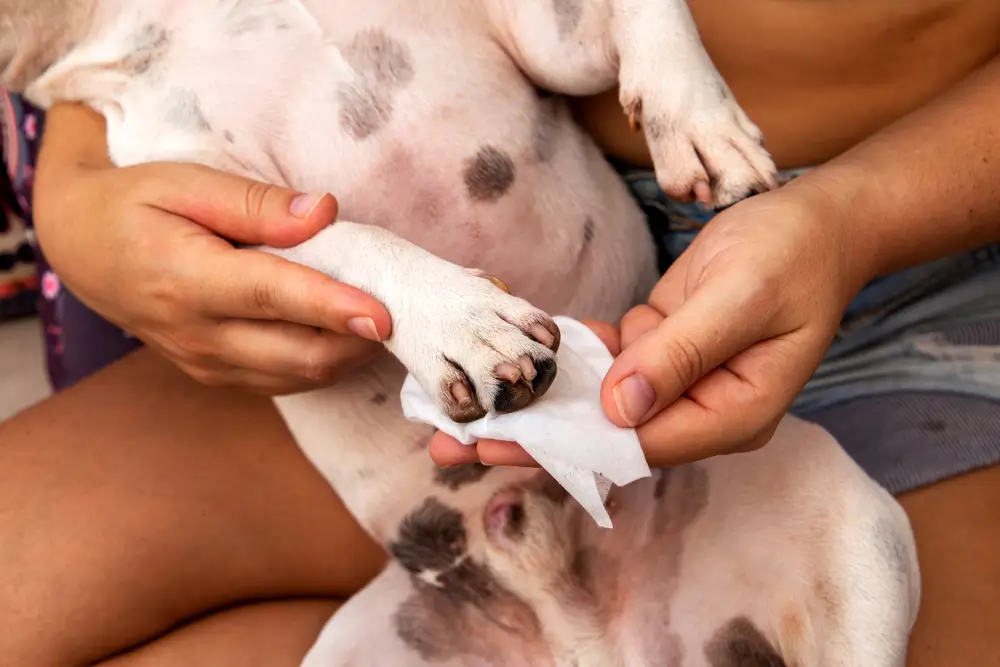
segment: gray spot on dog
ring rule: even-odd
[[[921,422],[920,427],[922,430],[933,433],[939,433],[946,430],[947,426],[943,420],[939,419],[931,419]]]
[[[515,165],[507,153],[492,146],[484,146],[478,152],[474,158],[468,161],[464,173],[464,181],[468,193],[471,198],[478,201],[496,201],[509,190],[515,179]]]
[[[387,95],[376,92],[364,87],[350,86],[343,86],[338,89],[337,95],[340,108],[340,125],[353,139],[362,140],[368,138],[388,123],[391,118],[393,108],[391,99]]]
[[[152,66],[162,58],[170,46],[170,38],[164,27],[151,23],[146,25],[133,37],[133,49],[122,61],[123,69],[130,74],[137,75],[144,74],[150,70]]]
[[[532,145],[536,160],[541,163],[549,162],[555,154],[558,136],[560,114],[564,105],[561,99],[551,95],[544,95],[540,93],[536,107],[535,116],[532,133]]]
[[[584,245],[587,246],[593,241],[595,232],[595,221],[588,215],[584,223],[583,233]]]
[[[647,139],[651,142],[658,141],[664,137],[667,132],[667,124],[662,118],[655,116],[644,117],[642,123]]]
[[[477,482],[485,476],[491,469],[491,468],[480,463],[469,463],[443,468],[438,468],[435,472],[435,482],[448,488],[453,491],[457,490],[464,486]]]
[[[566,38],[573,34],[581,21],[584,8],[583,0],[552,0],[552,7],[555,17],[558,31],[560,38]]]
[[[423,504],[404,518],[399,529],[399,536],[390,546],[389,551],[407,571],[413,574],[433,571],[440,572],[452,566],[465,555],[467,544],[467,534],[462,514],[453,508],[446,506],[433,496],[425,500]]]
[[[235,143],[235,138],[232,132],[228,130],[227,129],[224,133],[224,137],[227,142],[231,143]]]
[[[358,33],[341,52],[353,71],[353,80],[340,86],[337,91],[337,98],[340,108],[340,121],[343,128],[350,136],[358,140],[368,138],[390,122],[393,111],[393,96],[398,89],[408,84],[413,80],[415,72],[411,55],[406,45],[390,37],[380,29],[367,29]]]
[[[167,100],[167,107],[165,111],[165,118],[168,123],[185,130],[210,131],[211,127],[203,113],[196,93],[189,89],[175,88],[170,94]]]
[[[907,547],[895,526],[886,517],[879,517],[875,523],[873,539],[881,555],[885,561],[900,578],[908,579],[910,571],[910,556]]]
[[[356,74],[366,78],[379,85],[397,87],[410,83],[415,75],[411,54],[406,45],[392,38],[380,29],[367,29],[359,32],[343,51],[343,55]]]
[[[705,655],[712,667],[786,667],[786,663],[767,639],[748,618],[742,616],[733,619],[719,629],[705,645]]]

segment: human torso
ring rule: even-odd
[[[824,162],[933,99],[1000,52],[1000,1],[986,0],[688,0],[710,56],[752,120],[762,128],[769,149],[781,168],[809,166]],[[630,133],[617,104],[617,95],[613,92],[574,103],[577,116],[605,150],[643,165],[649,161],[640,136]]]

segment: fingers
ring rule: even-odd
[[[491,440],[482,440],[474,445],[464,445],[445,433],[438,431],[432,437],[429,444],[430,457],[438,465],[444,467],[480,462],[488,465],[530,467],[537,467],[537,463],[522,449],[515,444]]]
[[[148,203],[169,212],[194,221],[221,236],[240,243],[287,247],[298,245],[335,221],[338,211],[337,200],[328,193],[301,194],[282,187],[262,183],[198,165],[183,164],[157,164],[157,179],[140,179],[147,189],[145,197]]]
[[[281,320],[324,329],[342,334],[351,334],[378,342],[387,340],[392,331],[390,314],[377,300],[359,289],[336,281],[315,270],[263,252],[248,249],[212,255],[211,276],[199,276],[192,288],[198,292],[199,307],[202,311],[221,318],[237,318],[267,320]]]
[[[361,338],[342,335],[314,328],[283,322],[228,320],[216,324],[213,347],[220,351],[217,360],[232,367],[252,369],[266,375],[299,380],[316,385],[327,384],[345,372],[369,360],[382,350],[381,346]]]
[[[627,348],[649,331],[656,328],[664,319],[664,315],[654,308],[647,305],[641,305],[631,309],[621,320],[621,344],[623,348]]]
[[[676,400],[701,377],[762,338],[763,318],[754,309],[754,299],[746,297],[732,281],[715,280],[699,288],[673,313],[640,335],[626,347],[609,370],[602,385],[601,398],[607,416],[619,426],[638,426]],[[649,327],[655,318],[645,309],[634,315],[636,331]]]

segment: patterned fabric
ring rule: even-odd
[[[34,170],[44,128],[44,114],[25,100],[0,88],[0,127],[3,139],[2,154],[6,178],[1,178],[6,195],[4,199],[5,222],[0,222],[0,252],[7,250],[7,238],[21,238],[16,251],[20,261],[13,265],[14,271],[5,273],[4,260],[0,257],[0,308],[6,303],[14,304],[21,300],[20,313],[25,315],[34,308],[25,308],[25,303],[35,307],[44,327],[47,370],[54,391],[62,390],[139,346],[139,342],[93,313],[62,285],[57,274],[51,269],[34,240],[32,211]],[[5,281],[7,275],[15,275],[18,284],[28,286],[19,290],[14,300],[3,301]]]
[[[38,291],[38,282],[35,263],[35,254],[31,241],[31,233],[23,218],[23,214],[13,187],[11,175],[0,169],[0,321],[35,313]],[[12,152],[19,142],[19,134],[24,132],[23,120],[7,114],[10,105],[3,105],[0,110],[0,155]],[[26,129],[34,130],[30,123]]]

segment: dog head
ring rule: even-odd
[[[84,34],[90,23],[97,0],[0,0],[0,85],[21,93],[27,86],[67,53]]]

